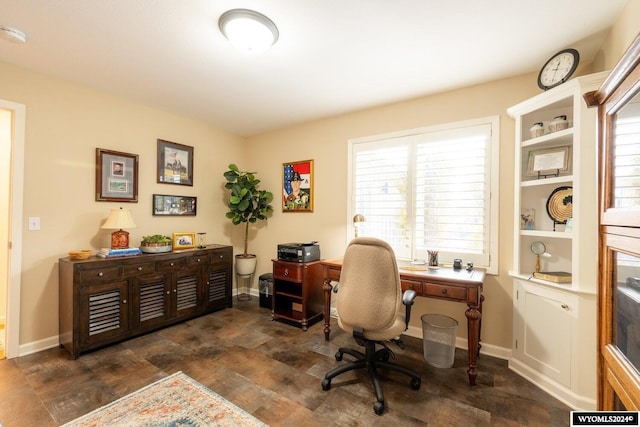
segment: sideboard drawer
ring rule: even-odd
[[[112,281],[118,278],[119,276],[120,267],[116,266],[108,267],[102,268],[81,270],[78,272],[79,276],[79,284],[94,283],[99,283],[108,281]]]
[[[180,258],[176,259],[163,261],[159,261],[157,264],[157,267],[159,271],[170,271],[180,269],[184,267],[186,263],[184,258]]]
[[[205,264],[203,263],[209,263],[209,256],[207,255],[196,255],[198,256],[194,256],[187,258],[187,265],[192,266]]]
[[[143,262],[134,264],[123,266],[123,277],[135,276],[150,273],[155,271],[155,262],[141,263]]]
[[[426,283],[424,285],[424,295],[427,296],[445,298],[453,300],[458,300],[467,301],[467,289],[463,287],[446,286]]]

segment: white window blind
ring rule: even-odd
[[[614,162],[615,166],[614,173],[614,200],[616,208],[628,208],[640,205],[640,167],[638,166],[640,157],[640,103],[633,103],[624,108],[624,114],[620,114],[616,121]]]
[[[493,270],[491,254],[497,250],[497,199],[492,201],[492,196],[497,197],[497,158],[497,135],[498,117],[491,118],[350,141],[350,178],[351,204],[348,217],[358,214],[364,215],[366,221],[359,225],[359,235],[377,237],[387,241],[401,259],[426,258],[426,250],[439,250],[439,261],[449,263],[456,257]]]

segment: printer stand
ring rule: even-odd
[[[272,320],[285,320],[301,327],[305,332],[310,325],[323,318],[323,290],[322,269],[320,261],[303,263],[282,261],[273,259],[273,291]]]

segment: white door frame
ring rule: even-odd
[[[24,173],[25,123],[26,110],[25,105],[0,99],[0,108],[12,111],[12,121],[13,129],[11,141],[11,174],[10,179],[11,183],[9,209],[9,266],[6,321],[5,323],[7,340],[5,353],[7,358],[14,358],[19,356],[20,316],[21,292],[21,276],[23,208]]]

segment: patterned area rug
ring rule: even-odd
[[[233,404],[181,372],[177,372],[85,415],[64,425],[69,427],[108,426],[161,426],[165,427],[200,426],[267,426],[242,409]]]

